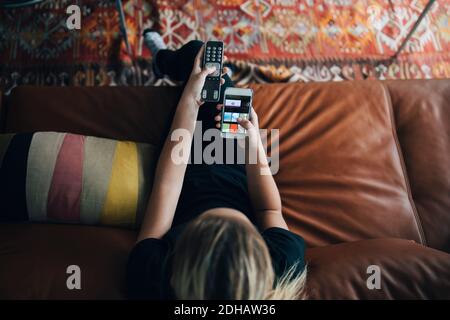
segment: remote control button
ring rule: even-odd
[[[207,95],[207,92],[205,88],[202,92],[202,98],[205,99],[206,99]]]
[[[214,95],[214,99],[218,99],[218,94],[219,94],[218,90],[214,90],[213,97]]]
[[[214,62],[208,62],[206,63],[205,64],[205,68],[208,68],[213,66],[217,68],[216,69],[214,73],[208,76],[211,77],[216,77],[220,76],[221,72],[220,67],[220,63]]]

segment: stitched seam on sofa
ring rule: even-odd
[[[415,221],[419,232],[419,236],[422,244],[427,246],[427,243],[422,224],[420,216],[413,198],[410,184],[402,149],[397,134],[397,128],[395,122],[394,110],[391,97],[390,92],[388,88],[385,84],[380,81],[380,83],[384,90],[385,96],[387,101],[389,116],[391,123],[391,129],[398,153],[401,167],[403,172],[403,175],[409,200],[415,217]]]

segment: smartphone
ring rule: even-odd
[[[250,119],[250,112],[252,105],[252,100],[253,92],[251,89],[237,88],[227,88],[224,93],[221,123],[221,135],[225,138],[242,138],[246,136],[246,131],[237,121],[238,118],[245,119]]]

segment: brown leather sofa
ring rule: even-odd
[[[450,80],[427,80],[429,81],[360,82],[254,85],[254,106],[259,115],[262,128],[279,128],[280,170],[275,177],[281,193],[285,215],[292,230],[302,235],[308,243],[307,257],[309,265],[308,294],[311,299],[438,299],[450,297]],[[127,256],[135,241],[136,231],[103,227],[41,224],[0,224],[0,298],[69,299],[124,298],[124,272]],[[146,142],[160,145],[167,131],[180,91],[171,87],[137,88],[19,87],[3,100],[1,124],[4,132],[59,131]],[[79,265],[82,271],[81,290],[67,290],[66,285],[66,267],[73,264]],[[381,290],[367,288],[367,268],[372,265],[379,265],[381,273]]]

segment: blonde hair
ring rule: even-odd
[[[207,215],[198,217],[189,224],[177,241],[174,252],[171,284],[178,299],[192,299],[196,300],[213,299],[253,300],[266,299],[273,299],[280,300],[305,298],[304,289],[306,278],[306,268],[301,274],[297,275],[295,264],[281,276],[277,281],[268,248],[263,238],[253,225],[241,223],[233,219],[225,219],[220,217]]]

